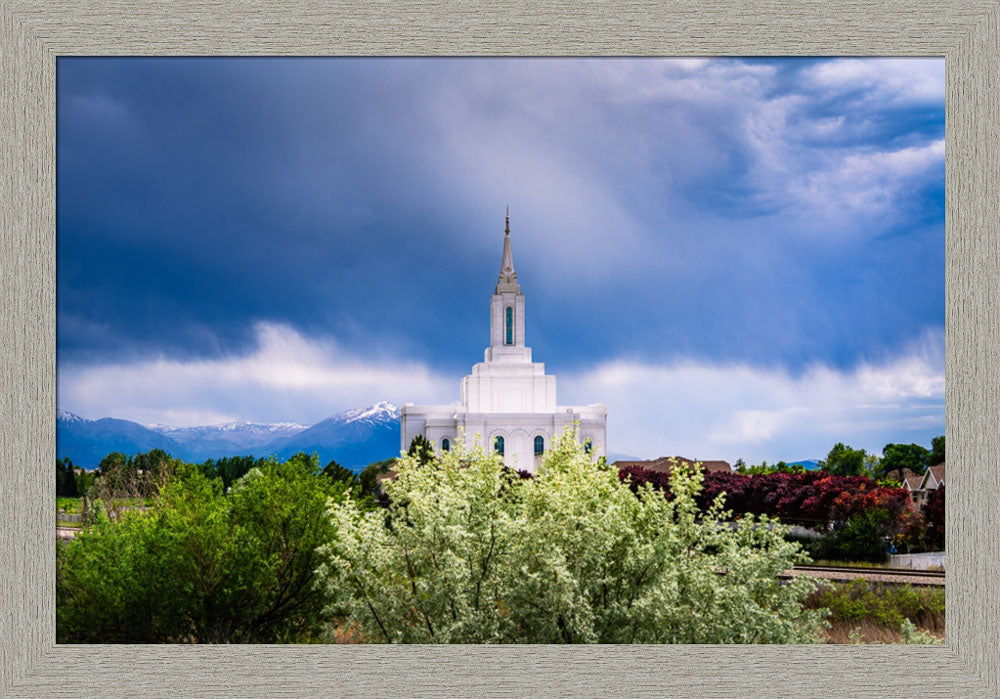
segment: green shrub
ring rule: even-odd
[[[328,589],[348,616],[347,624],[367,642],[544,643],[583,642],[618,643],[781,643],[817,641],[825,610],[803,610],[802,600],[817,583],[805,578],[779,582],[776,575],[804,559],[798,545],[783,540],[784,527],[767,518],[744,517],[735,527],[718,525],[724,517],[721,497],[705,512],[695,503],[703,475],[682,467],[673,469],[670,500],[648,485],[632,490],[602,458],[595,464],[571,431],[556,444],[533,479],[522,479],[492,454],[464,451],[458,438],[454,449],[422,464],[418,454],[397,460],[395,481],[383,483],[389,497],[387,509],[361,513],[351,497],[330,508],[339,536],[330,547],[334,559],[322,571]]]
[[[918,624],[929,624],[937,617],[943,616],[945,611],[945,596],[943,588],[914,587],[907,585],[886,585],[860,580],[854,580],[846,584],[832,584],[822,588],[809,599],[809,606],[830,609],[830,621],[860,622],[868,620],[887,627],[898,628],[907,619]]]
[[[890,517],[887,511],[876,509],[861,512],[851,517],[845,526],[816,539],[801,541],[804,549],[815,560],[825,559],[844,561],[862,561],[874,563],[884,563],[889,560],[886,545],[885,532],[890,522]]]
[[[344,487],[318,474],[318,463],[300,454],[283,464],[271,459],[234,482],[228,494],[224,494],[222,479],[206,477],[198,467],[187,468],[169,478],[147,511],[122,510],[114,520],[96,501],[94,525],[83,531],[75,541],[57,548],[56,629],[58,642],[149,643],[204,642],[287,642],[314,639],[325,622],[329,598],[316,584],[316,569],[328,559],[317,549],[333,540],[335,532],[326,511],[329,497],[343,497]]]

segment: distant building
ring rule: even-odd
[[[923,479],[922,475],[916,473],[909,469],[903,469],[902,487],[910,492],[911,497],[914,503],[919,506],[925,497],[925,493],[921,487],[921,483]]]
[[[942,463],[935,466],[929,467],[925,473],[921,484],[921,488],[926,491],[933,491],[945,485],[945,476],[946,464]]]
[[[918,507],[923,505],[931,491],[935,490],[944,485],[946,465],[942,463],[928,468],[923,475],[917,474],[909,469],[904,469],[902,487],[909,491],[914,502]]]
[[[513,265],[508,214],[506,223],[500,272],[490,305],[491,344],[485,351],[484,362],[473,365],[471,374],[461,380],[461,403],[441,406],[418,406],[407,402],[401,410],[401,448],[407,450],[414,436],[424,435],[438,451],[449,451],[464,430],[466,447],[478,446],[501,454],[507,467],[534,472],[542,462],[554,439],[559,438],[567,427],[579,424],[579,438],[595,456],[606,452],[606,407],[599,403],[583,406],[558,406],[556,396],[556,376],[545,374],[543,363],[532,362],[532,349],[525,345],[524,323],[525,303]]]

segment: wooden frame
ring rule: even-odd
[[[0,343],[0,695],[13,697],[154,696],[473,695],[843,696],[971,697],[1000,695],[1000,541],[996,535],[1000,504],[1000,186],[1000,4],[983,0],[954,0],[932,4],[891,0],[804,1],[791,3],[697,1],[612,5],[591,0],[564,5],[545,0],[528,4],[418,1],[337,3],[305,0],[287,5],[194,0],[131,3],[109,0],[32,2],[0,0]],[[53,475],[55,407],[55,57],[110,54],[405,55],[938,55],[947,58],[946,390],[949,480],[948,523],[947,645],[939,646],[394,647],[390,646],[59,646],[54,643]]]

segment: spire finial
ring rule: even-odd
[[[509,223],[509,204],[507,207],[505,233],[503,244],[503,250],[501,266],[496,293],[500,293],[500,290],[509,291],[520,292],[514,267],[511,249],[511,243]]]

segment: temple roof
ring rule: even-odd
[[[512,256],[510,238],[509,215],[509,208],[508,206],[506,221],[501,268],[495,293],[509,292],[520,293],[520,289],[514,267]]]

